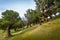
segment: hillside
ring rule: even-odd
[[[16,35],[8,39],[9,40],[60,40],[60,18],[59,18],[57,19],[56,19],[47,23],[42,24],[44,25],[39,25],[38,23],[36,26],[35,24],[36,28],[31,27],[33,28],[29,30],[28,28],[28,32],[26,29],[26,32],[21,34]]]

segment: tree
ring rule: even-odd
[[[29,9],[25,12],[28,14],[25,14],[25,18],[26,17],[28,22],[27,23],[27,28],[29,24],[31,28],[31,20],[32,16],[31,13],[31,9]]]
[[[15,11],[11,10],[7,10],[3,12],[2,13],[2,19],[3,19],[1,23],[3,26],[4,24],[3,28],[6,28],[7,33],[7,37],[9,37],[11,35],[10,30],[13,24],[17,21],[19,21],[17,20],[21,17],[19,17],[19,13]],[[20,20],[21,20],[21,19],[20,18]]]
[[[36,7],[37,13],[41,14],[40,18],[42,16],[43,17],[44,15],[44,19],[48,17],[48,16],[52,17],[50,16],[55,13],[56,9],[57,9],[55,4],[58,4],[56,2],[58,1],[53,0],[34,0],[36,4]],[[58,3],[59,3],[60,2],[58,2]],[[55,9],[55,10],[54,11],[54,9]]]
[[[31,27],[31,24],[35,24],[38,23],[39,19],[39,15],[41,14],[38,14],[36,10],[28,9],[25,15],[25,16],[28,20],[28,25],[29,23]]]

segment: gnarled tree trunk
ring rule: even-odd
[[[10,26],[7,26],[6,33],[6,37],[12,36],[11,35],[10,30]]]

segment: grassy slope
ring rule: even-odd
[[[34,30],[29,29],[31,30],[28,29],[28,30],[29,31],[25,30],[28,31],[22,34],[19,34],[8,39],[9,40],[60,40],[60,19],[55,19],[57,20],[51,21],[42,25],[37,24],[39,25],[35,25],[38,27],[34,29],[32,28]]]

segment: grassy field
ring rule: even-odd
[[[60,18],[59,18],[57,19],[56,19],[47,23],[45,23],[42,25],[37,24],[30,28],[25,29],[21,31],[14,33],[11,34],[15,36],[12,36],[12,37],[5,39],[7,38],[3,39],[3,37],[1,37],[5,34],[3,32],[3,35],[0,34],[0,39],[2,40],[60,40]],[[2,39],[1,39],[1,38],[2,38]]]

